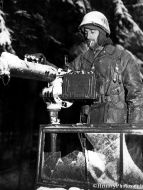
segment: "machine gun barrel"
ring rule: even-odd
[[[32,79],[40,81],[45,81],[50,82],[54,81],[57,75],[57,69],[49,64],[50,65],[44,65],[39,63],[29,62],[21,59],[17,56],[6,52],[4,52],[1,54],[0,61],[0,75],[1,77],[5,75],[15,77],[23,78],[28,79]]]

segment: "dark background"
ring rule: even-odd
[[[69,61],[73,60],[76,56],[84,50],[84,44],[82,39],[78,32],[78,26],[84,14],[91,10],[98,10],[103,12],[106,16],[108,18],[111,29],[111,37],[114,44],[120,44],[133,53],[136,57],[142,73],[143,49],[143,0],[88,0],[37,0],[1,0],[0,3],[0,30],[0,42],[1,52],[6,51],[15,54],[20,58],[23,59],[25,54],[38,53],[43,53],[48,61],[59,67],[64,67],[64,55],[68,55]],[[9,83],[5,86],[0,79],[0,154],[0,190],[11,189],[34,189],[36,170],[38,143],[38,134],[40,124],[49,124],[49,116],[44,102],[41,96],[42,89],[47,86],[47,82],[43,82],[26,79],[16,78],[11,78]],[[71,108],[61,111],[60,114],[61,123],[74,123],[78,122],[78,107],[75,103]]]

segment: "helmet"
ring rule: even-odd
[[[106,33],[110,34],[110,30],[108,21],[104,14],[100,13],[102,12],[94,11],[92,11],[88,13],[84,16],[82,21],[79,27],[81,29],[84,27],[89,26],[87,25],[97,26],[103,29]]]

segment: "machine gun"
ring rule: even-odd
[[[101,92],[101,88],[103,85],[103,81],[98,79],[98,84],[97,79],[92,71],[87,73],[79,72],[66,71],[58,68],[46,60],[46,65],[44,64],[45,62],[43,54],[39,54],[25,55],[24,61],[17,56],[6,52],[2,52],[0,59],[0,75],[5,85],[10,79],[10,77],[17,77],[21,78],[37,80],[42,81],[46,81],[48,86],[43,89],[42,94],[44,100],[47,105],[47,109],[50,111],[53,110],[58,111],[62,108],[67,108],[71,106],[74,100],[94,100],[99,101]],[[57,118],[53,119],[51,116],[51,123],[58,122]]]
[[[46,59],[41,56],[43,54],[34,54],[30,55],[26,54],[24,60],[20,59],[17,55],[11,54],[7,52],[3,52],[1,55],[0,60],[0,76],[2,79],[4,84],[6,85],[9,81],[11,77],[15,77],[20,78],[29,79],[48,82],[47,83],[47,87],[43,89],[43,90],[42,94],[44,99],[47,104],[47,109],[52,112],[52,110],[55,110],[55,112],[63,107],[67,107],[71,105],[72,104],[68,104],[68,102],[63,102],[59,97],[60,92],[61,94],[61,88],[62,78],[63,72],[60,70],[55,66],[47,61],[46,60],[46,64],[42,64],[44,63],[43,59]],[[52,97],[52,98],[47,100],[46,96],[49,91]],[[51,116],[51,121],[54,122],[52,117]],[[57,121],[55,121],[55,122],[59,121],[56,118]]]

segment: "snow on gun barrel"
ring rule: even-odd
[[[3,52],[1,55],[0,60],[0,76],[4,76],[5,75],[9,77],[12,76],[12,77],[16,77],[28,79],[32,79],[41,81],[45,81],[50,82],[54,81],[56,77],[58,72],[57,69],[49,64],[50,65],[45,65],[38,63],[32,62],[28,62],[30,61],[20,59],[19,57],[13,54],[7,52]]]

